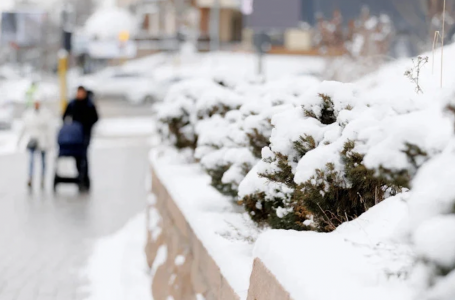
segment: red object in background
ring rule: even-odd
[[[19,50],[20,46],[15,42],[10,42],[11,49],[12,48],[16,50]]]

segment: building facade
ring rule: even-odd
[[[271,36],[274,44],[300,51],[307,51],[321,44],[320,40],[330,40],[322,44],[325,47],[340,43],[341,35],[346,39],[352,38],[355,30],[365,32],[360,26],[369,18],[374,21],[388,22],[393,28],[393,40],[390,44],[391,49],[397,40],[409,46],[411,55],[421,51],[433,40],[434,32],[442,27],[442,13],[444,0],[354,0],[288,0],[284,1],[268,0],[256,0],[254,4],[253,14],[245,17],[245,28],[244,35],[246,40],[251,40],[252,32],[267,31]],[[446,0],[446,32],[449,38],[455,34],[455,0]],[[384,27],[388,24],[380,24],[370,34],[384,33]],[[335,28],[335,32],[324,32],[324,28],[331,30]],[[318,36],[331,33],[333,37]]]
[[[311,50],[311,29],[301,27],[303,3],[302,0],[288,0],[284,1],[268,0],[255,0],[253,7],[253,13],[244,17],[245,23],[245,27],[243,31],[243,39],[246,45],[252,45],[253,41],[253,34],[260,32],[266,32],[271,37],[272,51],[279,49],[279,51],[290,51],[305,52]]]
[[[201,50],[208,49],[208,43],[211,37],[212,13],[216,4],[213,0],[117,0],[118,6],[129,10],[139,18],[141,31],[137,39],[144,40],[157,40],[163,45],[163,41],[175,41],[179,37],[183,36],[187,40],[199,41]],[[240,41],[243,23],[242,15],[240,11],[238,0],[219,0],[220,5],[219,34],[221,43],[229,43]]]
[[[219,34],[221,43],[227,43],[236,42],[241,40],[241,33],[243,25],[243,18],[240,9],[239,2],[235,0],[218,0],[220,8],[220,22],[219,27],[220,31]],[[209,40],[211,32],[210,28],[212,21],[211,16],[216,4],[214,0],[196,0],[195,3],[199,13],[199,37],[203,40]]]

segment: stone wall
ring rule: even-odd
[[[211,300],[240,300],[240,298],[222,275],[220,269],[197,237],[165,187],[152,168],[152,191],[157,199],[151,208],[157,209],[161,217],[159,227],[163,229],[158,237],[149,232],[146,252],[149,265],[155,273],[153,277],[152,292],[155,300],[197,300],[202,299]],[[260,260],[256,259],[251,277],[248,300],[287,300],[291,298]],[[164,256],[157,253],[166,251]],[[197,295],[203,296],[198,299]],[[148,218],[152,217],[149,213]]]
[[[268,299],[287,300],[291,300],[289,293],[285,291],[281,284],[277,281],[275,277],[266,267],[262,262],[262,261],[256,258],[254,261],[253,269],[250,280],[250,285],[247,300],[264,300]]]

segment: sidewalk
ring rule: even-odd
[[[143,211],[146,201],[145,181],[148,170],[147,160],[148,150],[146,141],[125,144],[124,140],[114,140],[102,147],[95,144],[104,142],[95,140],[91,155],[91,170],[93,181],[93,189],[90,195],[83,196],[79,195],[76,188],[71,186],[63,187],[54,195],[49,187],[44,192],[37,189],[31,192],[26,187],[27,158],[25,153],[17,153],[0,156],[0,219],[2,223],[0,230],[0,300],[81,300],[89,296],[88,289],[89,283],[81,270],[85,269],[97,239],[111,235],[123,227],[129,219]]]

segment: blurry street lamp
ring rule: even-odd
[[[259,31],[254,34],[254,38],[253,41],[256,51],[258,59],[257,60],[257,72],[258,76],[265,76],[264,67],[264,55],[270,50],[271,46],[271,39],[269,35],[264,31]]]

